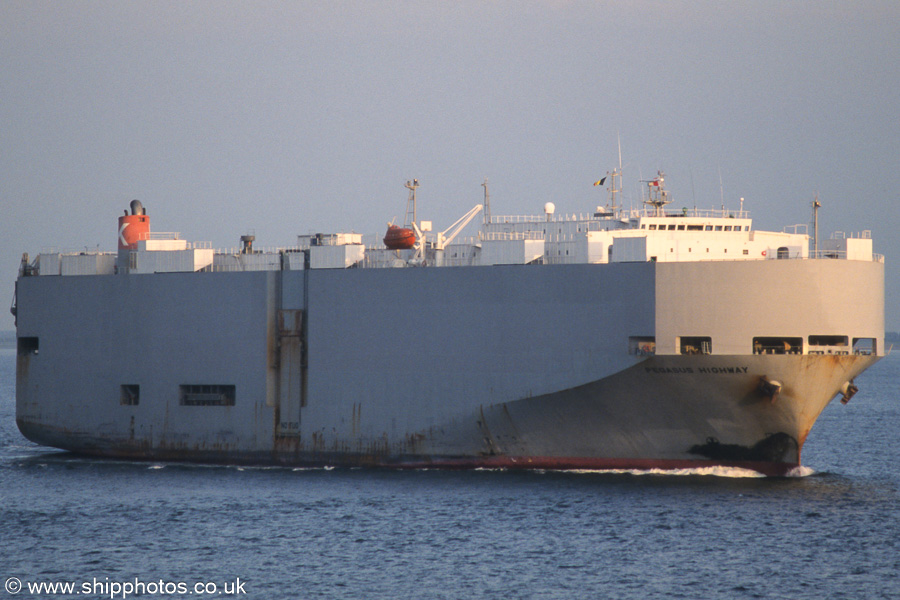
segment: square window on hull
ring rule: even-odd
[[[39,337],[19,337],[17,340],[17,354],[21,356],[27,355],[38,354],[39,346]]]
[[[234,406],[235,402],[235,385],[181,385],[179,388],[179,404],[183,406]]]
[[[849,343],[848,336],[836,335],[808,335],[809,352],[817,354],[849,354]]]
[[[711,337],[701,336],[681,336],[679,339],[679,349],[681,354],[711,354]]]
[[[120,390],[120,405],[131,406],[138,405],[140,398],[140,386],[136,384],[122,384]]]
[[[853,353],[861,355],[873,355],[877,354],[877,340],[874,338],[853,338]]]
[[[754,354],[800,354],[802,350],[803,339],[799,337],[790,337],[769,336],[765,337],[753,337],[753,350]]]
[[[650,356],[655,355],[656,351],[655,336],[630,336],[629,341],[628,350],[629,354],[641,356]]]

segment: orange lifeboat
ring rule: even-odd
[[[389,226],[383,241],[387,248],[393,250],[409,249],[414,246],[416,240],[414,231],[409,228],[404,228],[391,224]]]

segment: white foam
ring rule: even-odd
[[[762,478],[767,476],[754,470],[734,467],[720,466],[676,469],[619,469],[597,470],[570,470],[566,472],[592,474],[626,474],[639,476],[652,475],[675,476],[710,476],[730,478]]]
[[[817,472],[813,469],[802,465],[798,465],[800,466],[795,467],[786,473],[786,477],[801,478],[810,476],[815,474]]]

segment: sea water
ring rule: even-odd
[[[721,598],[900,598],[900,356],[889,356],[856,380],[861,392],[846,406],[833,401],[815,426],[804,450],[804,468],[790,478],[765,478],[746,471],[716,469],[688,472],[517,472],[486,470],[465,472],[223,467],[83,458],[37,446],[21,437],[14,423],[15,350],[0,348],[0,580],[7,598],[415,598],[420,599]]]

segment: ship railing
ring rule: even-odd
[[[750,219],[750,212],[745,210],[713,209],[701,209],[684,207],[676,210],[671,208],[664,210],[662,215],[658,215],[656,209],[652,208],[633,209],[620,211],[620,215],[633,218],[646,217],[655,217],[660,216],[674,218],[692,217],[697,218],[725,218],[746,219]]]
[[[545,222],[550,221],[546,215],[495,215],[490,217],[490,224],[499,224],[526,223]]]
[[[204,271],[213,272],[273,271],[285,270],[290,268],[285,266],[284,254],[298,254],[303,251],[298,247],[271,247],[255,248],[250,252],[242,252],[240,248],[232,248],[225,250],[216,250],[213,263]],[[302,258],[297,258],[295,262],[300,265],[304,264]]]
[[[827,250],[820,250],[818,251],[810,251],[808,258],[813,259],[826,259],[849,260],[847,251]],[[884,254],[871,253],[871,262],[884,263]]]
[[[471,236],[465,237],[457,237],[452,243],[445,246],[445,251],[454,247],[468,247],[477,245],[481,240],[482,238]]]
[[[569,222],[590,221],[598,219],[592,212],[587,214],[572,214],[550,215],[538,215],[534,214],[528,215],[499,215],[491,216],[489,224],[493,225],[523,223],[552,223]]]
[[[848,255],[847,251],[827,250],[821,250],[817,251],[809,251],[809,258],[816,259],[839,259],[846,260]]]
[[[513,232],[483,232],[483,239],[487,241],[500,241],[523,240],[543,240],[545,236],[542,231],[517,231]]]
[[[139,240],[180,240],[180,232],[146,232],[139,234]]]
[[[863,230],[859,232],[852,232],[848,233],[841,231],[836,231],[831,234],[831,239],[872,239],[872,234],[871,230]]]
[[[254,246],[252,252],[246,253],[242,252],[242,248],[237,247],[233,247],[225,249],[216,249],[215,254],[218,255],[232,255],[249,254],[253,255],[264,254],[280,254],[288,252],[298,252],[302,250],[297,246],[281,247],[258,247]]]

